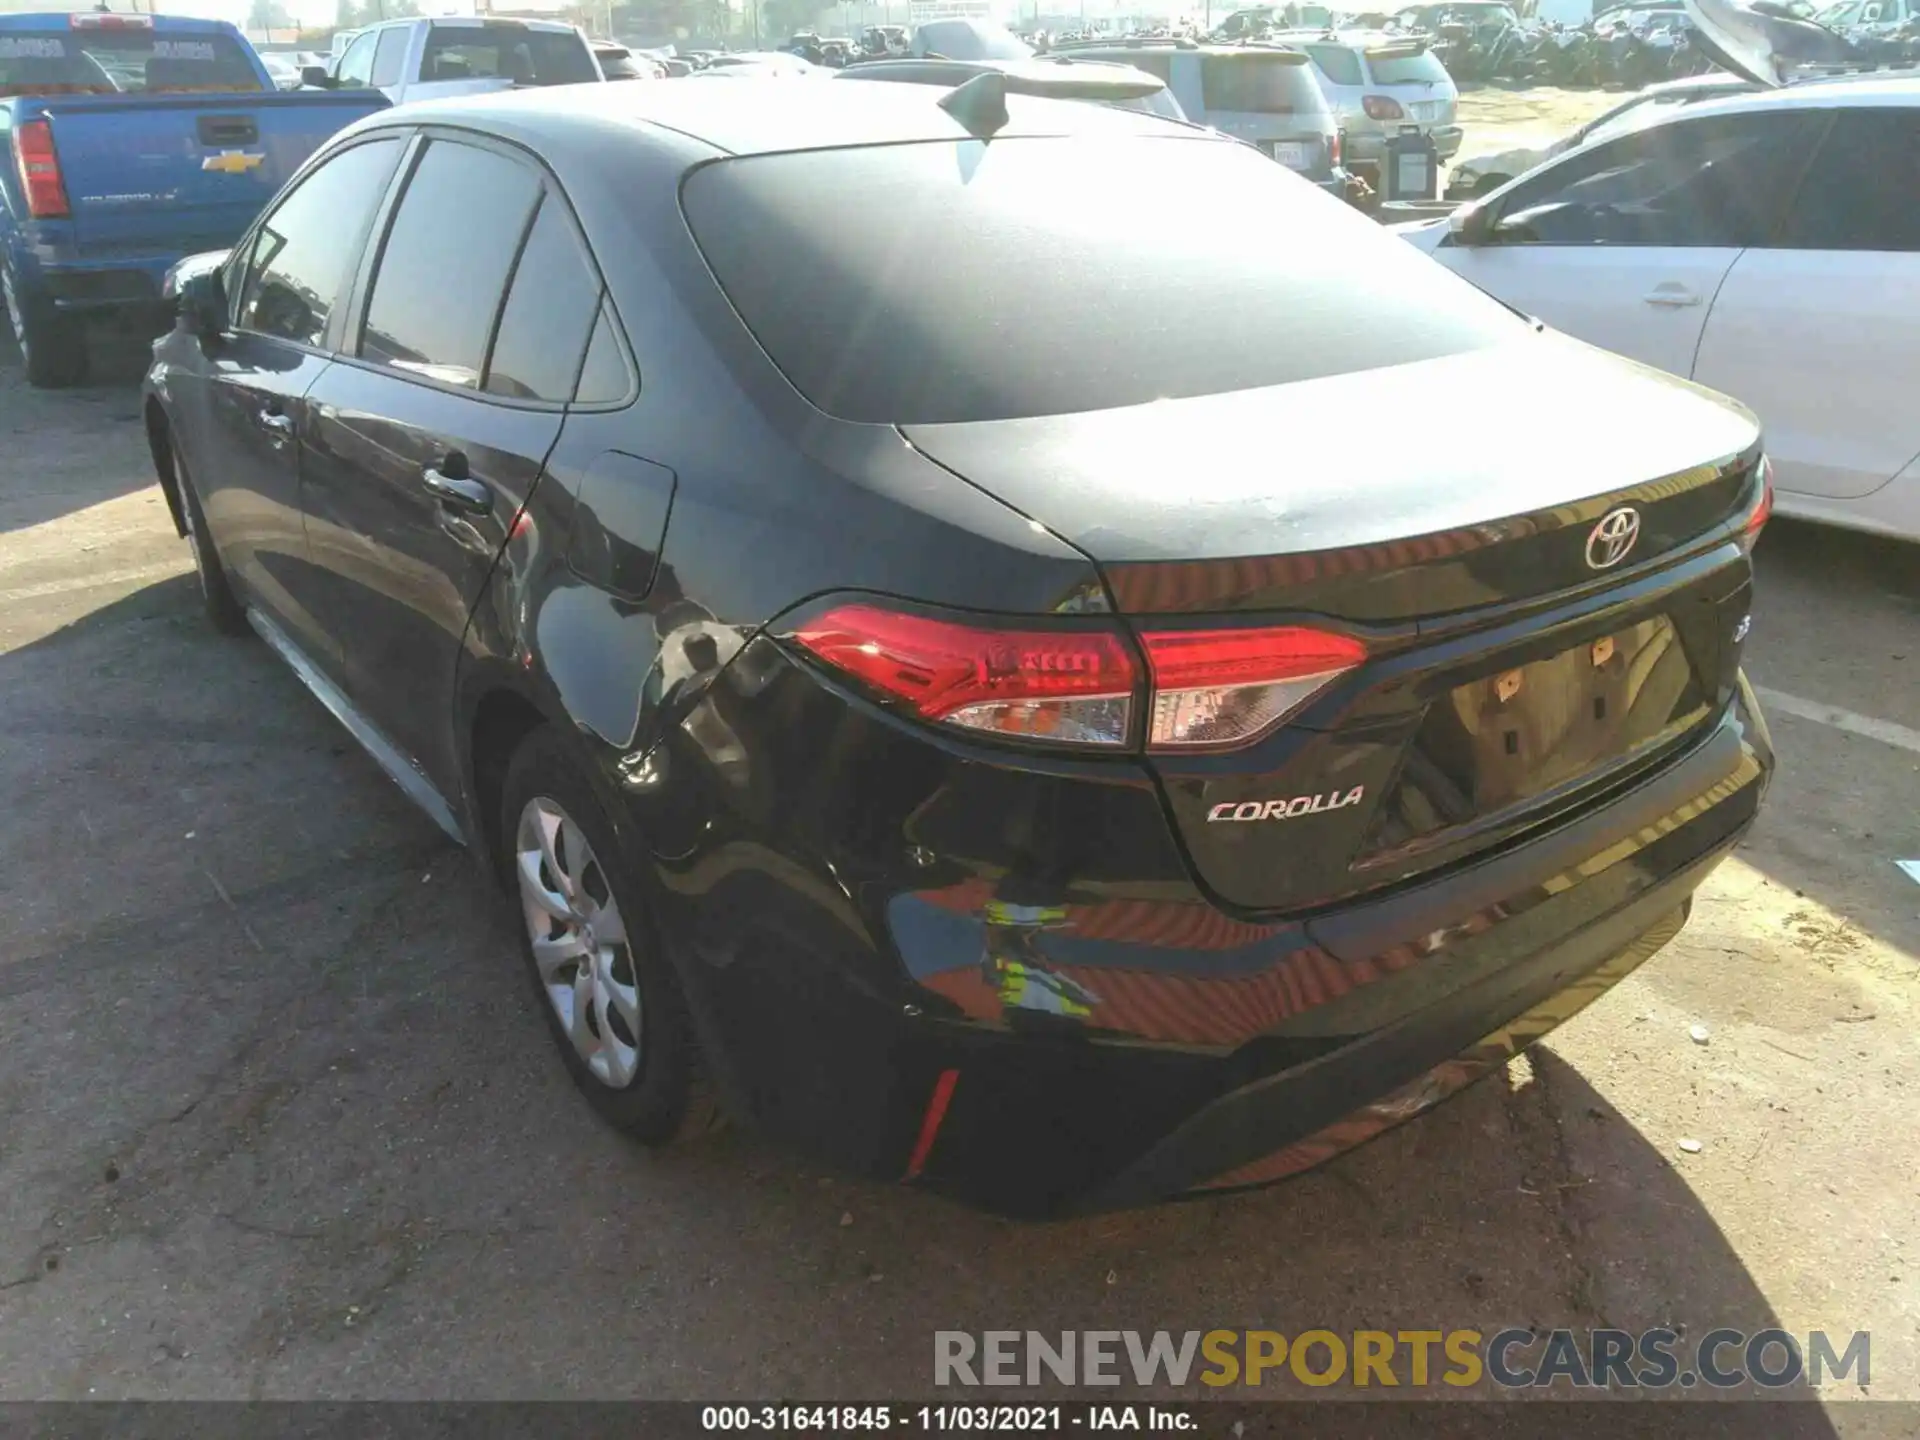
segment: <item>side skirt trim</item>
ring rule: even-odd
[[[451,806],[433,783],[393,745],[332,681],[320,671],[282,630],[256,607],[248,606],[245,617],[262,639],[282,658],[311,693],[329,711],[408,798],[416,804],[455,842],[464,847],[468,842]]]

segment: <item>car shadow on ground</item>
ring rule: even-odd
[[[109,426],[141,424],[140,384],[148,361],[148,338],[130,337],[96,337],[90,347],[92,362],[87,383],[68,389],[36,392],[44,402],[41,420],[35,425],[38,453],[61,457],[37,472],[10,482],[5,500],[0,500],[0,535],[41,524],[152,485],[152,471],[92,466],[76,459],[67,464],[62,450],[83,453],[83,447],[59,445],[59,433],[88,434]],[[0,391],[28,388],[18,351],[0,323]],[[24,423],[16,422],[15,434],[25,434]],[[0,450],[7,438],[0,434]]]
[[[0,659],[0,779],[11,799],[0,837],[0,1238],[0,1389],[12,1396],[851,1398],[932,1394],[935,1330],[1473,1329],[1587,1327],[1763,1330],[1774,1321],[1769,1301],[1673,1163],[1549,1048],[1329,1166],[1267,1191],[1054,1224],[1009,1223],[907,1188],[846,1180],[738,1129],[676,1154],[646,1153],[604,1128],[574,1093],[550,1044],[502,902],[258,644],[211,635],[189,576],[135,593]],[[1832,1435],[1816,1406],[1767,1417],[1765,1434]],[[1261,1399],[1324,1393],[1272,1376]]]

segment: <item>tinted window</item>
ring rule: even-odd
[[[540,188],[536,175],[527,167],[488,149],[439,141],[428,146],[406,188],[386,240],[371,293],[360,355],[446,383],[478,388],[489,337],[511,267]]]
[[[1842,109],[1792,205],[1781,243],[1788,248],[1920,252],[1920,111],[1896,108],[1876,109]]]
[[[1188,118],[1170,90],[1162,90],[1150,96],[1115,103],[1121,108],[1135,110],[1171,120],[1184,121]]]
[[[235,38],[219,32],[155,34],[151,28],[102,29],[82,27],[43,31],[7,30],[0,34],[0,96],[136,93],[259,92],[265,87]]]
[[[342,56],[335,78],[343,86],[361,87],[370,85],[376,46],[379,36],[372,31],[356,38]]]
[[[254,242],[247,281],[238,306],[238,322],[241,327],[310,345],[320,345],[333,306],[362,247],[366,233],[403,149],[399,138],[377,140],[353,146],[330,158],[301,181],[262,225]]]
[[[371,83],[377,87],[393,86],[401,83],[410,33],[409,27],[396,27],[380,32],[371,70]]]
[[[1171,84],[1171,58],[1167,53],[1144,50],[1135,53],[1130,51],[1123,59],[1115,62],[1130,65],[1154,76],[1167,84]],[[1107,59],[1115,57],[1101,57]]]
[[[577,402],[581,404],[614,403],[626,398],[631,388],[629,374],[617,334],[617,328],[610,309],[603,306],[592,334],[577,390]]]
[[[1515,188],[1501,207],[1493,232],[1499,240],[1551,244],[1607,244],[1741,247],[1765,243],[1772,233],[1783,200],[1798,176],[1808,143],[1808,125],[1801,114],[1785,111],[1691,121],[1683,119],[1578,152],[1579,157]]]
[[[1344,86],[1357,86],[1363,83],[1360,61],[1356,53],[1341,46],[1325,45],[1311,45],[1306,48],[1314,63],[1331,83]]]
[[[693,234],[732,302],[777,365],[817,407],[844,418],[873,423],[937,423],[1083,411],[1291,382],[1454,354],[1529,334],[1513,315],[1353,210],[1311,189],[1249,147],[1170,134],[1165,138],[1000,139],[989,146],[943,142],[746,157],[703,166],[686,181],[682,199]],[[859,225],[848,224],[847,195],[861,196]]]
[[[921,24],[915,32],[913,47],[915,54],[936,54],[956,60],[1012,60],[1032,57],[1034,51],[1005,28],[994,23],[969,19],[941,19]]]
[[[1367,62],[1374,83],[1382,85],[1413,83],[1450,83],[1450,76],[1437,56],[1427,50],[1416,54],[1368,55]]]
[[[541,86],[599,81],[602,77],[585,42],[577,33],[526,29],[515,26],[462,26],[435,24],[428,32],[422,63],[422,79],[428,81],[479,78],[503,78],[521,84]]]
[[[1288,55],[1255,52],[1242,55],[1208,55],[1202,58],[1202,82],[1205,108],[1210,112],[1230,111],[1272,114],[1315,114],[1325,109],[1324,101],[1304,59]]]
[[[575,382],[599,305],[600,287],[559,200],[550,194],[543,203],[515,269],[483,387],[491,393],[523,399],[565,402],[573,399]]]

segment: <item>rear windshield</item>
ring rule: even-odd
[[[481,27],[434,25],[429,32],[422,61],[423,81],[489,78],[539,86],[592,82],[602,79],[587,45],[578,33],[525,29],[505,26]]]
[[[689,175],[681,197],[691,231],[732,304],[773,361],[817,408],[851,421],[902,424],[977,421],[1089,411],[1291,382],[1458,354],[1530,332],[1512,314],[1373,222],[1242,145],[1168,135],[942,142],[741,157],[709,164]],[[847,195],[860,195],[859,224],[848,224]]]
[[[1357,53],[1338,45],[1311,45],[1306,48],[1313,61],[1331,83],[1346,86],[1357,86],[1363,83],[1362,71]]]
[[[1313,114],[1326,110],[1324,99],[1308,65],[1292,58],[1274,54],[1249,53],[1242,55],[1210,55],[1203,57],[1202,82],[1205,108],[1210,112],[1245,112],[1269,114]]]
[[[1029,58],[1034,54],[1033,49],[1003,27],[990,23],[964,19],[930,21],[919,26],[915,33],[914,50],[921,55],[934,54],[957,60],[1013,60]]]
[[[30,32],[8,30],[0,34],[0,97],[68,94],[257,92],[265,88],[238,43],[229,35],[214,33],[156,35],[148,28],[79,28]]]
[[[1428,82],[1446,82],[1451,79],[1439,58],[1430,51],[1423,51],[1417,54],[1384,56],[1369,54],[1368,64],[1374,83],[1381,85]]]

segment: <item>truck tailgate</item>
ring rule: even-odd
[[[387,105],[377,91],[346,94],[312,93],[49,98],[40,108],[49,121],[70,205],[74,240],[83,259],[138,252],[191,252],[228,246],[299,166],[327,138],[353,120]]]

